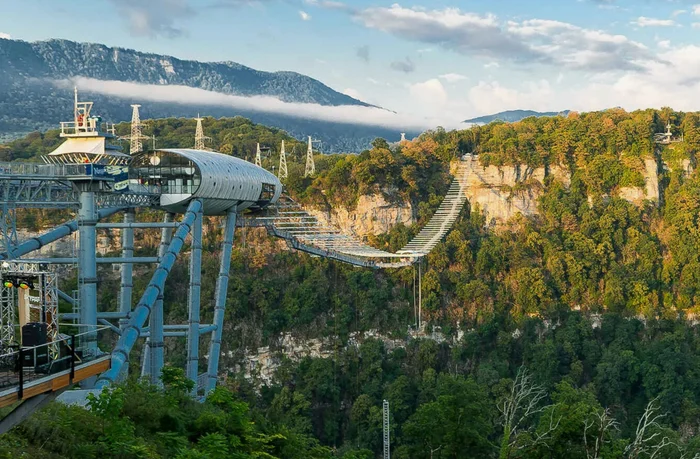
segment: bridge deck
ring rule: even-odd
[[[19,382],[13,386],[0,391],[0,408],[9,406],[19,401],[27,400],[41,394],[58,391],[78,382],[99,374],[109,369],[111,365],[111,356],[107,354],[99,358],[75,366],[73,376],[71,379],[71,370],[69,369],[42,377],[23,384],[23,389],[20,397]]]

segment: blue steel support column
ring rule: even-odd
[[[120,305],[119,313],[126,314],[131,312],[132,293],[133,285],[133,265],[129,263],[121,265]],[[125,228],[121,230],[122,234],[122,257],[128,259],[133,257],[134,249],[134,230],[131,228]],[[134,223],[135,219],[135,209],[128,209],[124,215],[124,223],[129,224]],[[119,321],[120,330],[123,332],[129,322],[126,316]],[[125,367],[121,377],[126,377],[128,374],[128,367]]]
[[[217,382],[220,351],[229,278],[230,264],[234,236],[237,216],[235,208],[227,214],[222,246],[219,275],[217,280],[215,296],[215,308],[213,324],[216,327],[212,334],[210,342],[208,366],[208,375],[206,393],[211,392],[215,387]]]
[[[164,335],[163,331],[164,323],[163,296],[162,290],[158,296],[150,315],[149,322],[150,335],[146,347],[146,357],[147,367],[146,371],[149,376],[151,384],[157,385],[161,385],[160,377],[164,363]],[[163,228],[161,232],[161,239],[158,254],[159,258],[164,257],[172,237],[172,230],[169,228]],[[169,224],[173,219],[174,215],[168,212],[164,218],[164,222]]]
[[[81,191],[80,196],[80,208],[78,221],[79,241],[79,270],[80,322],[83,326],[81,332],[96,332],[89,334],[84,342],[84,351],[91,353],[97,350],[96,334],[97,320],[97,271],[96,248],[96,225],[98,216],[95,211],[95,193],[90,191]],[[82,386],[89,389],[94,381],[91,377]]]
[[[203,215],[201,209],[197,214],[191,234],[192,240],[192,246],[190,262],[189,314],[189,328],[187,338],[188,349],[187,356],[187,377],[194,382],[193,395],[197,395],[198,368],[199,360],[199,345],[200,335],[199,331],[200,319],[201,264],[202,237]]]
[[[98,379],[96,386],[99,390],[117,379],[122,367],[128,360],[128,356],[140,334],[153,306],[164,287],[167,278],[183,245],[186,236],[190,230],[202,205],[200,200],[193,200],[190,204],[186,213],[171,242],[165,255],[158,266],[152,278],[132,314],[128,325],[120,337],[118,342],[112,353],[111,368],[102,374]]]

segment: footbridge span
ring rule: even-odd
[[[0,432],[75,382],[85,390],[98,390],[126,376],[132,349],[139,340],[145,340],[140,373],[158,386],[164,362],[164,338],[183,337],[187,342],[186,375],[194,382],[193,397],[204,397],[217,383],[232,247],[237,226],[262,226],[272,235],[283,239],[294,249],[358,266],[377,269],[398,268],[412,265],[430,252],[446,235],[466,203],[464,167],[459,167],[448,193],[433,218],[413,240],[397,253],[379,250],[322,223],[284,193],[280,178],[259,166],[235,157],[200,149],[159,149],[122,153],[113,143],[115,131],[91,114],[92,102],[79,102],[76,93],[73,122],[62,123],[63,145],[43,158],[45,163],[0,163],[0,200],[3,209],[0,224],[0,359],[0,406],[36,399],[0,423]],[[201,323],[201,266],[203,221],[213,215],[225,218],[220,263],[216,284],[213,323]],[[189,239],[189,271],[188,320],[184,324],[165,324],[163,299],[166,280]],[[60,225],[42,235],[26,241],[17,240],[16,213],[23,208],[56,208],[77,211],[77,218]],[[98,307],[97,265],[105,263],[119,266],[121,278],[118,311],[106,311]],[[75,233],[79,234],[76,256],[65,258],[39,258],[32,255],[43,246]],[[96,233],[109,227],[121,230],[122,252],[120,257],[97,257]],[[134,257],[134,231],[161,230],[157,257]],[[154,264],[155,271],[140,299],[133,296],[133,264]],[[63,292],[58,287],[54,265],[71,265],[77,271],[78,285],[76,292]],[[138,207],[162,211],[162,222],[136,221]],[[66,391],[58,397],[67,402],[85,399],[85,391]],[[209,336],[206,365],[200,347],[200,338]],[[72,312],[58,312],[59,297],[73,306]],[[113,222],[113,215],[121,215],[121,222]]]

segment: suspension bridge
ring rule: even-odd
[[[157,386],[165,360],[164,339],[170,337],[186,337],[186,375],[195,383],[191,396],[202,399],[216,386],[234,234],[237,227],[262,227],[294,249],[358,266],[376,269],[398,268],[412,265],[428,254],[446,236],[465,204],[466,167],[458,166],[452,185],[435,215],[413,240],[396,253],[379,250],[318,220],[283,192],[282,180],[288,175],[284,144],[277,176],[260,167],[259,147],[255,163],[207,150],[201,120],[198,116],[194,149],[144,149],[138,106],[134,104],[129,155],[118,149],[114,127],[92,115],[92,102],[80,102],[76,89],[73,121],[61,123],[61,137],[66,140],[54,151],[42,158],[44,163],[0,163],[0,195],[2,206],[0,231],[0,407],[16,406],[0,423],[0,434],[55,397],[67,403],[84,402],[88,392],[99,390],[127,376],[131,351],[139,340],[144,340],[140,374]],[[201,323],[201,268],[203,220],[213,216],[224,217],[219,270],[216,283],[212,323]],[[166,281],[189,236],[189,287],[187,324],[164,324],[164,295]],[[77,217],[27,241],[19,241],[16,220],[18,208],[66,209],[77,213]],[[120,266],[119,308],[115,312],[98,309],[98,264],[110,264]],[[77,254],[66,258],[31,258],[39,249],[77,232]],[[160,230],[160,242],[156,257],[134,256],[134,231]],[[97,257],[97,231],[117,229],[121,232],[121,257]],[[155,271],[140,299],[133,295],[133,264],[154,264]],[[69,265],[77,271],[78,289],[74,293],[59,290],[55,265]],[[156,209],[164,215],[159,222],[137,222],[138,208]],[[314,175],[313,139],[309,138],[305,175]],[[72,304],[72,312],[62,314],[58,309],[58,298]],[[209,337],[205,366],[200,340]],[[83,390],[65,391],[78,382]],[[122,215],[122,222],[107,221],[115,215]]]

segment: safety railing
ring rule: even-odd
[[[90,164],[47,164],[23,162],[0,162],[0,175],[48,177],[65,177],[91,175],[92,171]]]
[[[106,355],[99,347],[99,343],[107,341],[110,330],[106,325],[86,332],[73,334],[60,333],[59,338],[47,343],[36,346],[20,346],[14,345],[3,349],[0,355],[0,392],[12,388],[17,388],[19,400],[23,397],[25,387],[32,382],[60,372],[70,371],[70,381],[74,376],[75,368]],[[71,323],[63,328],[78,330]]]

